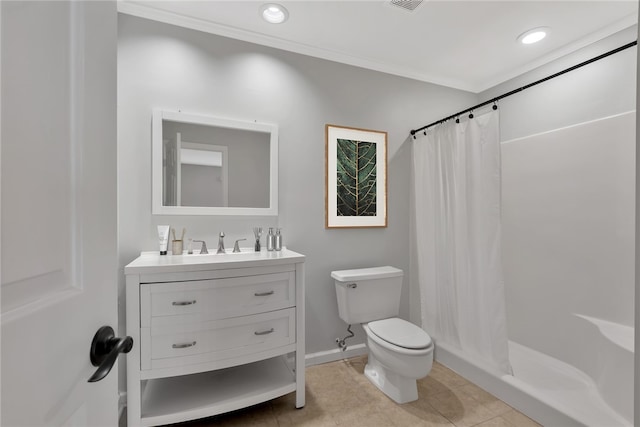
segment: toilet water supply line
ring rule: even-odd
[[[355,336],[355,335],[351,330],[351,324],[349,324],[347,328],[348,333],[350,334],[341,339],[340,338],[336,338],[336,342],[338,346],[342,351],[346,351],[347,349],[346,340]]]

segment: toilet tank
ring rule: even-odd
[[[403,273],[402,270],[389,266],[370,268],[334,271],[330,274],[335,282],[339,314],[340,318],[348,324],[366,323],[366,322],[398,316],[399,312]]]

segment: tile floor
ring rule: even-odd
[[[418,382],[419,400],[401,406],[391,400],[366,379],[363,372],[367,356],[354,358],[310,367],[306,369],[306,407],[295,410],[295,393],[245,409],[204,419],[179,424],[175,427],[260,426],[270,427],[301,426],[398,427],[402,426],[495,427],[531,427],[540,425],[439,363],[435,362],[429,375]]]

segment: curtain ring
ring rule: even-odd
[[[468,119],[472,119],[474,118],[473,111],[471,111],[468,117],[470,118]]]
[[[498,101],[494,101],[492,108],[494,111],[498,109],[497,102]]]
[[[460,122],[459,117],[456,117],[455,123],[456,122],[458,125]]]

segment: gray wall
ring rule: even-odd
[[[186,227],[188,237],[204,238],[211,247],[215,245],[218,232],[224,230],[228,247],[236,238],[251,238],[251,226],[282,227],[286,246],[307,256],[306,271],[307,354],[336,349],[335,338],[346,334],[346,326],[339,318],[330,271],[390,264],[409,272],[409,208],[410,146],[405,143],[409,130],[476,103],[477,95],[469,93],[194,31],[120,14],[119,19],[118,82],[119,255],[121,269],[143,250],[157,250],[156,224],[170,224],[178,229]],[[151,215],[151,110],[161,108],[279,124],[279,217],[211,217]],[[381,229],[324,229],[325,123],[388,131],[388,227]],[[401,316],[409,318],[408,277],[405,277]],[[364,342],[362,329],[358,326],[352,344]],[[122,308],[124,279],[121,273],[120,291]]]
[[[500,101],[501,125],[501,141],[507,141],[545,132],[549,133],[533,138],[526,138],[503,144],[503,247],[508,330],[510,339],[576,365],[570,339],[578,339],[577,319],[571,313],[584,314],[632,326],[634,319],[634,204],[635,200],[633,125],[629,133],[611,132],[596,139],[592,138],[605,122],[596,123],[591,136],[569,141],[558,136],[575,133],[558,129],[631,111],[636,108],[636,48],[634,47]],[[623,45],[637,38],[637,27],[632,27],[582,50],[480,94],[481,100],[486,100]]]

